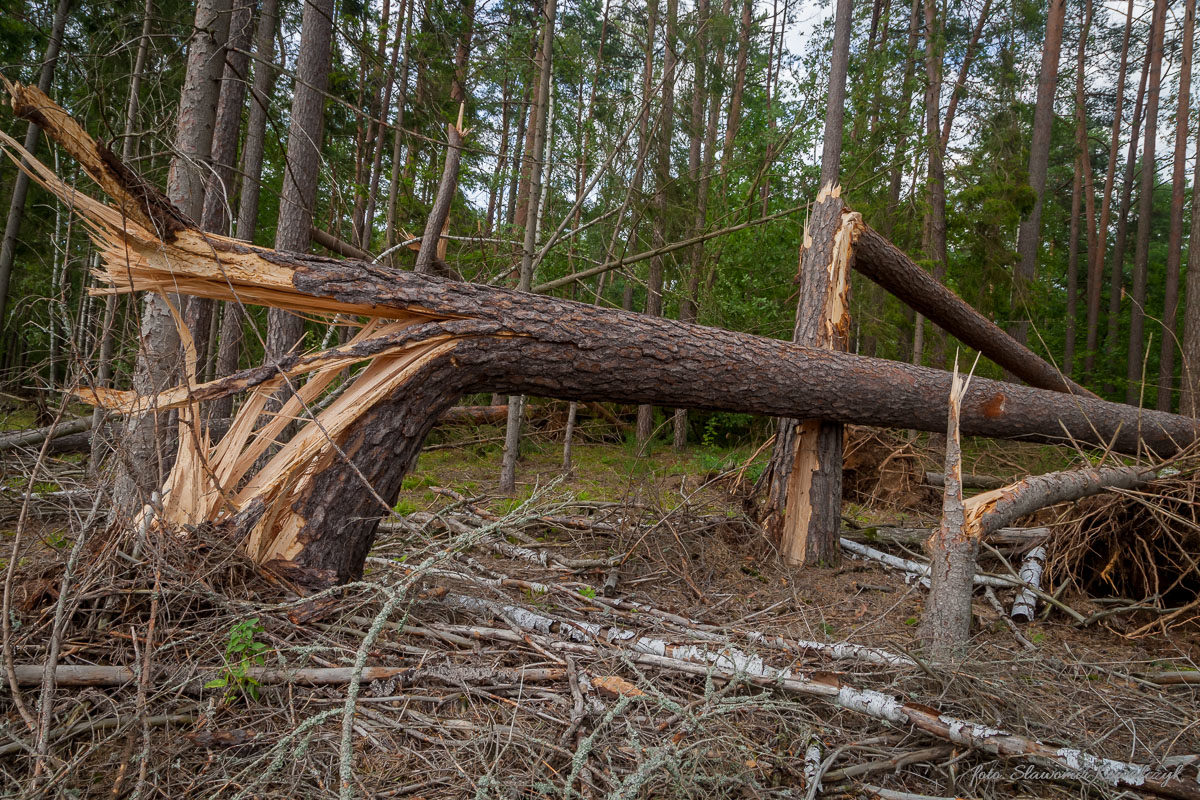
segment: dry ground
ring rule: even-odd
[[[1020,629],[1028,650],[982,596],[977,597],[975,634],[964,664],[900,667],[829,661],[811,652],[766,646],[751,633],[831,643],[845,641],[911,654],[925,590],[872,563],[846,559],[840,567],[800,571],[786,567],[743,510],[754,467],[740,468],[755,448],[694,448],[678,455],[662,444],[643,457],[596,424],[575,447],[575,475],[562,478],[560,446],[551,423],[528,443],[518,498],[496,498],[497,432],[487,428],[438,434],[407,481],[394,525],[381,535],[363,581],[314,599],[299,599],[285,579],[253,570],[212,530],[122,540],[95,523],[80,543],[92,506],[80,464],[59,461],[34,485],[41,493],[9,571],[13,664],[40,664],[55,640],[60,664],[136,665],[146,678],[122,687],[61,687],[45,697],[49,732],[41,749],[6,689],[0,703],[0,781],[5,796],[90,797],[698,797],[811,797],[804,761],[813,742],[824,748],[823,797],[869,795],[876,787],[937,797],[1116,797],[1121,793],[992,759],[813,699],[714,674],[684,675],[640,666],[619,643],[595,638],[588,654],[555,649],[564,629],[532,635],[508,615],[464,610],[463,596],[575,623],[591,621],[678,643],[705,637],[761,655],[771,666],[835,672],[856,686],[891,692],[950,713],[1039,739],[1147,765],[1200,751],[1200,685],[1158,686],[1145,676],[1194,668],[1200,659],[1196,627],[1180,618],[1168,633],[1127,636],[1153,617],[1141,612],[1111,614],[1082,627],[1059,609]],[[938,463],[921,441],[863,436],[845,514],[857,526],[928,521],[938,495],[911,477]],[[288,667],[397,666],[416,670],[403,679],[327,686],[253,685],[239,678],[241,665]],[[1048,449],[976,444],[969,470],[1009,475],[1058,467]],[[11,547],[30,462],[6,461],[0,527]],[[1086,618],[1111,606],[1066,587],[1059,599]],[[36,716],[42,687],[26,686],[22,703]],[[513,557],[513,547],[547,555],[545,565]],[[1067,508],[1049,515],[1067,524],[1079,515]]]

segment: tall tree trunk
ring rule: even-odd
[[[231,220],[230,206],[234,190],[239,136],[246,96],[249,61],[248,51],[254,32],[254,15],[256,0],[234,0],[230,21],[229,37],[215,121],[211,153],[212,169],[208,176],[201,218],[201,229],[228,236]],[[214,311],[212,301],[189,297],[186,307],[185,317],[197,351],[197,367],[203,373],[209,357],[208,336]]]
[[[416,0],[410,0],[404,19],[404,48],[401,62],[397,108],[394,126],[393,145],[388,196],[386,231],[386,249],[391,250],[398,243],[397,233],[399,225],[398,210],[399,187],[401,171],[401,154],[404,132],[405,109],[408,101],[408,82],[411,45],[411,28]],[[395,263],[394,254],[388,263]]]
[[[800,256],[799,280],[801,285],[793,341],[804,345],[844,352],[848,346],[850,238],[855,215],[845,210],[837,184],[844,131],[846,88],[853,6],[851,0],[837,0],[821,168],[821,187]],[[780,419],[770,465],[763,478],[769,491],[764,517],[770,534],[779,540],[781,551],[788,563],[800,565],[836,565],[841,558],[838,543],[841,515],[843,447],[843,425],[831,421]]]
[[[278,0],[262,0],[254,41],[255,58],[248,116],[241,157],[241,178],[235,234],[240,239],[253,242],[257,232],[268,110],[278,73],[274,61],[274,43],[278,21]],[[228,375],[237,369],[241,355],[245,314],[242,303],[235,301],[225,304],[221,322],[216,370],[218,376]],[[212,418],[228,418],[232,409],[232,398],[222,398],[214,402]]]
[[[544,7],[540,53],[536,112],[532,127],[533,131],[532,152],[527,154],[532,160],[529,173],[529,196],[526,202],[526,220],[520,266],[518,289],[527,292],[532,288],[533,260],[536,247],[538,205],[543,192],[542,181],[544,150],[547,134],[547,120],[551,93],[553,41],[556,18],[556,0],[546,0]],[[508,398],[508,415],[500,478],[500,492],[511,495],[515,490],[516,463],[519,455],[521,425],[524,397],[515,395]],[[533,209],[534,220],[528,219],[528,209]]]
[[[710,6],[709,0],[698,0],[696,30],[694,45],[694,75],[689,133],[690,141],[688,169],[690,182],[695,191],[695,208],[691,228],[693,237],[701,235],[706,223],[710,161],[713,146],[708,143],[708,131],[705,124],[709,103],[707,64]],[[704,258],[705,248],[703,241],[693,246],[689,252],[690,264],[687,286],[680,300],[679,317],[682,322],[695,322],[697,317],[697,295]],[[683,450],[687,444],[688,414],[687,409],[676,409],[673,421],[673,446],[675,450]],[[712,120],[715,141],[715,115]]]
[[[674,87],[677,62],[676,53],[676,30],[678,11],[677,0],[666,0],[663,73],[655,171],[653,246],[659,249],[667,244],[670,211],[667,194],[671,179],[671,143],[674,125]],[[664,255],[660,254],[651,258],[648,273],[646,313],[651,316],[663,316]],[[636,433],[638,445],[644,448],[653,435],[653,406],[644,404],[638,407]]]
[[[721,163],[723,172],[727,170],[733,151],[734,143],[740,125],[747,70],[750,38],[753,25],[753,0],[743,0],[740,26],[738,34],[734,81],[730,97]]]
[[[370,251],[371,247],[374,224],[378,201],[379,188],[388,127],[385,123],[390,109],[394,91],[399,54],[402,46],[403,22],[406,16],[406,1],[401,0],[397,15],[396,31],[393,42],[392,53],[378,109],[380,121],[376,126],[376,133],[365,214],[365,224],[362,238],[358,243],[359,248]],[[380,61],[385,57],[385,48],[383,34],[381,30],[380,45]]]
[[[1174,381],[1174,362],[1178,308],[1178,295],[1182,249],[1183,213],[1185,198],[1190,89],[1196,9],[1196,0],[1186,0],[1176,119],[1176,133],[1172,185],[1172,200],[1166,264],[1166,282],[1164,294],[1163,329],[1161,344],[1157,404],[1158,411],[1170,411],[1172,407],[1172,392]]]
[[[320,150],[324,125],[325,93],[330,69],[334,0],[310,0],[304,5],[300,47],[293,90],[286,162],[275,241],[276,249],[303,253],[308,249],[321,160]],[[303,317],[280,309],[270,309],[265,357],[270,360],[282,357],[298,343],[303,333]]]
[[[0,239],[0,331],[5,327],[8,293],[16,247],[30,181],[29,177],[22,171],[18,171],[14,179],[13,188],[2,241]],[[39,75],[38,86],[43,92],[49,92],[53,79],[61,46],[67,18],[73,0],[57,0],[49,39]],[[26,151],[32,153],[36,151],[40,129],[37,124],[30,122],[27,128],[24,144]]]
[[[1075,144],[1077,153],[1073,183],[1068,264],[1067,328],[1062,369],[1067,377],[1074,374],[1077,326],[1079,233],[1081,199],[1086,210],[1085,225],[1086,229],[1088,278],[1091,279],[1090,268],[1098,246],[1095,214],[1094,191],[1089,148],[1085,86],[1086,49],[1093,15],[1093,0],[1084,0],[1077,53],[1075,96],[1076,135]]]
[[[1110,270],[1110,293],[1105,348],[1107,359],[1115,369],[1119,356],[1119,319],[1121,302],[1124,297],[1123,278],[1129,219],[1137,159],[1139,135],[1141,128],[1152,47],[1147,46],[1136,99],[1123,178],[1121,203],[1118,215],[1113,254]],[[1105,383],[1105,394],[1113,394],[1114,388],[1111,379]]]
[[[927,81],[925,101],[926,111],[926,138],[928,158],[927,169],[926,210],[922,234],[922,247],[925,255],[931,264],[934,277],[940,282],[945,282],[947,254],[946,249],[946,203],[940,106],[943,65],[943,37],[944,21],[937,18],[937,0],[925,0],[924,7],[926,38],[925,64]],[[946,337],[944,331],[935,326],[933,330],[934,345],[932,355],[933,365],[940,369],[945,367]],[[914,363],[919,363],[921,355],[919,349],[915,348]]]
[[[230,8],[229,0],[198,0],[194,25],[188,48],[187,68],[180,98],[174,158],[168,175],[168,199],[190,220],[199,219],[203,209],[205,177],[204,165],[211,155],[213,131],[224,63],[223,52],[228,31]],[[115,515],[132,519],[161,485],[170,465],[164,448],[169,437],[165,429],[169,418],[153,411],[141,417],[130,419],[118,445],[123,455],[118,459],[113,498]],[[181,373],[180,337],[165,297],[151,293],[143,300],[139,339],[139,351],[132,384],[139,395],[153,395],[179,380]]]
[[[1089,252],[1087,287],[1087,319],[1086,350],[1084,358],[1084,369],[1088,380],[1094,378],[1095,360],[1099,346],[1099,331],[1103,323],[1101,319],[1101,306],[1103,274],[1107,248],[1112,196],[1118,159],[1128,61],[1129,44],[1131,36],[1134,0],[1128,0],[1113,113],[1114,117],[1107,161],[1107,166],[1097,232],[1097,246]]]
[[[1019,223],[1017,248],[1019,260],[1014,276],[1014,317],[1011,328],[1014,337],[1023,344],[1027,341],[1033,284],[1036,278],[1041,239],[1041,220],[1047,176],[1058,68],[1065,15],[1065,0],[1050,0],[1042,56],[1029,157],[1029,181],[1034,194],[1034,205],[1029,215]]]
[[[1143,346],[1150,242],[1153,219],[1153,199],[1156,175],[1155,158],[1157,138],[1158,107],[1161,88],[1161,69],[1167,0],[1155,0],[1149,45],[1151,56],[1147,90],[1141,179],[1139,191],[1139,215],[1134,260],[1133,284],[1126,370],[1126,404],[1138,405],[1142,394],[1143,360],[1146,356]]]
[[[134,66],[131,76],[125,112],[121,157],[125,164],[131,163],[137,147],[137,139],[135,132],[140,106],[140,94],[150,35],[154,0],[145,0],[144,13]],[[107,387],[112,383],[115,333],[114,326],[119,297],[109,294],[105,299],[104,316],[101,333],[96,385],[100,387]],[[95,475],[99,474],[102,460],[108,449],[108,442],[102,426],[102,410],[98,407],[93,413],[93,435],[88,468]]]
[[[1194,417],[1200,417],[1200,213],[1196,213],[1200,206],[1200,140],[1197,142],[1191,202],[1192,213],[1189,238],[1184,319],[1184,330],[1182,344],[1182,361],[1180,413]]]

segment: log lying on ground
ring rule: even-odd
[[[965,473],[961,477],[961,485],[963,489],[976,489],[989,490],[1001,488],[1008,485],[1010,481],[994,476]],[[925,472],[925,482],[931,486],[941,487],[945,485],[945,473],[939,472]]]
[[[860,223],[854,245],[854,269],[884,288],[912,309],[919,312],[967,345],[977,350],[1003,368],[1035,387],[1095,398],[1095,394],[1075,383],[1050,364],[1039,357],[973,308],[909,258],[906,254],[864,223]]]
[[[0,452],[21,447],[29,447],[39,445],[48,438],[56,438],[85,432],[91,430],[94,422],[93,415],[90,414],[84,417],[60,422],[55,425],[17,431],[0,435]]]
[[[28,168],[38,182],[64,199],[84,218],[104,258],[103,277],[115,292],[158,291],[269,305],[309,315],[357,314],[370,318],[350,342],[317,354],[299,354],[207,384],[184,386],[150,399],[105,389],[89,399],[126,413],[155,406],[199,419],[195,403],[240,391],[252,390],[230,433],[215,447],[202,429],[181,423],[180,456],[162,494],[165,523],[226,522],[245,538],[248,553],[259,562],[280,562],[313,583],[350,579],[360,574],[380,517],[390,509],[427,433],[462,394],[487,391],[585,401],[607,401],[735,411],[891,427],[944,430],[949,374],[942,371],[841,353],[510,290],[449,281],[370,264],[268,250],[178,224],[162,239],[151,226],[166,200],[153,193],[142,215],[126,214],[76,192],[41,163],[30,158]],[[1173,453],[1197,439],[1200,423],[1193,419],[979,378],[962,404],[961,430],[966,434],[1049,442],[1072,441],[1128,452]],[[248,475],[282,429],[313,403],[345,367],[371,361],[346,389],[248,479]],[[290,376],[310,376],[272,420],[255,429],[268,399]],[[81,148],[50,125],[46,131],[74,155]],[[14,163],[25,153],[11,137],[1,138]],[[153,190],[139,183],[142,195],[117,187],[122,197],[140,197]]]
[[[935,529],[922,527],[877,526],[860,529],[843,529],[841,536],[852,541],[875,542],[893,542],[898,544],[919,545],[925,542],[933,533]],[[1025,528],[1015,527],[1006,527],[993,532],[986,538],[989,543],[996,546],[1014,546],[1018,548],[1024,548],[1044,542],[1050,535],[1050,528],[1044,527]]]
[[[368,666],[362,669],[360,678],[363,683],[379,680],[395,680],[400,687],[434,679],[449,684],[486,682],[525,683],[556,681],[566,677],[566,670],[559,668],[479,668],[452,665],[425,667],[394,667]],[[263,685],[335,686],[349,684],[356,670],[352,667],[306,668],[247,667],[246,676]],[[54,679],[58,687],[95,687],[120,686],[136,682],[137,677],[133,669],[124,666],[60,665],[55,668]],[[44,665],[18,665],[14,667],[18,686],[35,686],[43,684]],[[199,668],[185,678],[190,685],[205,679],[219,677],[227,671],[224,666]],[[154,679],[159,683],[177,681],[178,676],[158,670]]]

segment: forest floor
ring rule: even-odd
[[[914,651],[925,589],[877,563],[846,558],[839,567],[800,570],[785,566],[746,511],[757,446],[695,447],[679,454],[663,443],[644,455],[597,423],[585,424],[574,450],[574,473],[564,478],[554,415],[527,440],[517,498],[498,497],[499,428],[439,431],[430,441],[378,540],[361,583],[302,598],[286,577],[254,569],[211,529],[142,537],[133,546],[95,523],[92,496],[79,458],[55,459],[30,483],[31,457],[18,455],[3,462],[0,532],[16,554],[5,553],[12,665],[41,665],[55,648],[59,665],[129,665],[137,677],[121,686],[23,686],[21,703],[47,735],[34,736],[7,688],[0,700],[0,791],[4,796],[137,797],[840,797],[1118,797],[1123,792],[1019,761],[998,759],[750,677],[704,667],[689,674],[640,659],[632,640],[747,654],[769,669],[833,677],[1037,740],[1170,771],[1179,757],[1200,753],[1200,682],[1161,686],[1156,675],[1197,670],[1200,633],[1184,614],[1158,629],[1143,630],[1157,616],[1086,594],[1053,559],[1049,585],[1086,626],[1058,606],[1015,628],[979,594],[969,652],[959,664],[929,664]],[[927,439],[857,430],[849,436],[846,516],[849,529],[935,525],[939,494],[919,477],[940,465]],[[1063,467],[1061,451],[1035,446],[969,442],[967,471],[1009,477]],[[327,686],[254,675],[261,667],[343,669]],[[905,663],[833,658],[817,646],[845,642],[898,654]],[[1078,535],[1081,506],[1054,509],[1038,521]],[[362,666],[409,670],[358,681]],[[24,533],[15,537],[26,488],[33,485]],[[988,553],[980,568],[1004,573],[999,556]],[[1006,609],[1013,592],[997,592]]]

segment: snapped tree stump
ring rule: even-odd
[[[465,393],[485,392],[720,410],[934,431],[944,430],[951,374],[944,372],[505,289],[457,282],[368,263],[269,250],[201,231],[65,116],[46,112],[50,99],[22,94],[39,112],[45,130],[114,196],[115,208],[78,193],[42,164],[29,159],[30,174],[83,218],[102,256],[107,292],[151,291],[266,305],[311,316],[343,314],[358,319],[359,331],[348,343],[321,352],[297,354],[208,383],[187,382],[151,398],[103,388],[82,395],[99,405],[127,414],[179,408],[179,455],[162,494],[161,524],[216,523],[244,540],[248,554],[318,584],[358,577],[380,521],[398,495],[401,482],[438,417]],[[1127,452],[1174,453],[1197,438],[1200,422],[1180,416],[978,378],[961,404],[962,433],[1046,442],[1072,441]],[[197,404],[241,391],[248,394],[225,437],[211,445]],[[322,409],[315,406],[343,368],[361,367],[345,390]],[[287,425],[298,417],[303,422],[295,436],[254,470]],[[264,414],[266,400],[286,383],[295,390],[277,414]],[[26,155],[16,141],[0,134],[4,149],[15,163]]]

